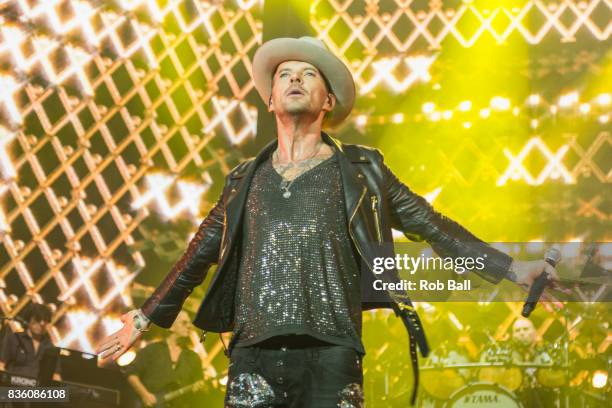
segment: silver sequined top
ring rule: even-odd
[[[285,199],[280,184],[283,179],[273,167],[270,157],[256,169],[249,190],[244,217],[242,246],[236,300],[236,325],[234,331],[238,347],[252,345],[277,335],[304,334],[325,341],[355,348],[359,353],[365,353],[361,338],[360,272],[347,228],[347,222],[340,170],[336,154],[296,178],[290,188],[291,196]]]

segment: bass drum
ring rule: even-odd
[[[473,383],[461,389],[451,396],[444,408],[524,408],[513,393],[502,387],[486,383]]]
[[[447,366],[469,363],[469,359],[464,355],[456,351],[452,350],[450,352],[446,352],[441,355],[436,354],[436,351],[432,352],[426,361],[420,374],[422,387],[430,396],[436,399],[445,401],[455,392],[465,386],[471,377],[471,371],[468,369],[444,368]]]

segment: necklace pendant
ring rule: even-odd
[[[283,193],[283,197],[285,198],[289,198],[291,196],[291,192],[290,191],[286,191]]]

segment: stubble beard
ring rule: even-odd
[[[317,114],[317,112],[314,112],[310,104],[310,102],[307,98],[303,98],[303,100],[299,100],[291,101],[286,102],[284,106],[284,112],[289,116],[297,118],[298,117],[308,116],[312,116]]]

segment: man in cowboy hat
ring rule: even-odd
[[[182,256],[143,307],[123,315],[124,327],[103,340],[98,350],[102,357],[119,358],[152,322],[162,327],[170,327],[188,294],[203,281],[211,264],[218,265],[193,324],[206,331],[221,332],[234,331],[229,347],[230,363],[226,405],[232,407],[357,407],[363,404],[361,358],[365,352],[361,340],[361,311],[377,307],[391,307],[402,320],[409,331],[412,365],[417,363],[416,344],[426,356],[428,348],[421,324],[405,292],[388,291],[379,302],[363,302],[362,284],[373,281],[372,257],[384,243],[393,243],[392,228],[403,231],[407,236],[428,241],[438,254],[451,257],[486,256],[486,271],[478,274],[495,283],[506,277],[528,287],[544,270],[556,279],[555,270],[543,261],[519,262],[487,245],[458,224],[433,210],[426,200],[411,191],[385,166],[380,150],[358,145],[344,144],[321,131],[324,124],[337,125],[350,113],[355,97],[355,86],[348,68],[317,39],[305,36],[299,39],[279,38],[266,42],[257,50],[253,62],[253,79],[258,92],[276,118],[278,137],[254,157],[239,164],[227,177],[223,193],[201,225]]]

